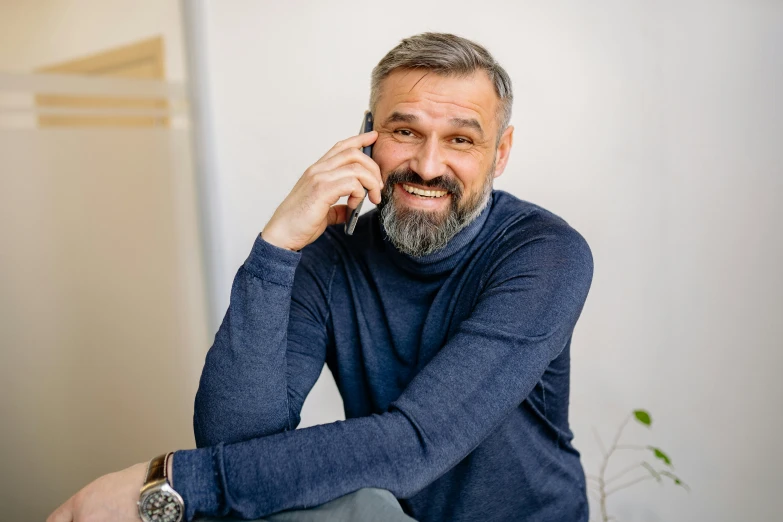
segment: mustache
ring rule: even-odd
[[[428,188],[445,190],[452,194],[457,200],[462,194],[462,189],[458,182],[453,178],[442,176],[426,181],[421,178],[417,173],[409,168],[405,168],[393,171],[388,176],[384,188],[390,190],[395,184],[402,183],[407,183],[416,184]]]

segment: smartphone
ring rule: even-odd
[[[356,226],[364,200],[363,198],[357,206],[357,207],[349,212],[349,216],[345,224],[345,233],[348,235],[352,235]],[[360,130],[360,134],[369,132],[373,130],[373,118],[372,114],[369,110],[364,113],[362,124]],[[372,144],[363,148],[362,152],[372,159]],[[369,190],[365,189],[365,199]]]

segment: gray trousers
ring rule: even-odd
[[[364,488],[316,507],[307,509],[283,511],[253,522],[410,522],[415,520],[404,513],[398,502],[391,492],[384,489],[370,488]],[[218,519],[214,518],[196,519],[197,522],[219,522],[238,521],[239,519],[228,517]]]

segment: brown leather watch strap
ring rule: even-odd
[[[166,479],[166,466],[169,453],[158,456],[152,459],[149,464],[145,480],[145,485],[162,479]]]

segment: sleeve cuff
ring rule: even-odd
[[[215,516],[223,516],[222,510],[225,505],[223,487],[224,482],[221,476],[223,468],[222,463],[222,455],[223,443],[214,446],[200,449],[176,451],[173,458],[172,477],[173,488],[182,496],[185,509],[185,520],[192,521],[196,515]]]
[[[278,247],[267,242],[259,234],[256,238],[250,254],[243,265],[250,273],[263,280],[285,286],[292,286],[296,268],[302,256],[301,252],[296,252]]]

